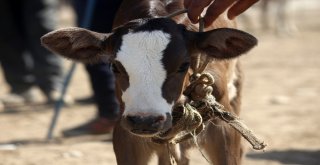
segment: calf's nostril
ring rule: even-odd
[[[169,129],[169,128],[171,124],[171,120],[170,116],[161,115],[151,116],[153,115],[144,116],[138,115],[134,115],[136,116],[126,116],[124,121],[123,119],[122,122],[122,123],[124,127],[125,128],[129,131],[133,133],[133,134],[146,136],[146,135],[150,136],[160,132],[161,131]]]
[[[130,123],[134,124],[141,123],[142,119],[141,117],[137,116],[128,116],[127,119]]]
[[[155,123],[162,122],[166,119],[165,118],[164,116],[157,116],[159,117],[155,117],[154,121]]]
[[[137,116],[127,116],[127,119],[128,123],[134,126],[138,126],[138,125],[147,127],[150,126],[155,126],[159,125],[159,126],[165,121],[165,117],[161,115],[159,116],[149,116],[145,117]]]

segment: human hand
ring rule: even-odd
[[[184,5],[187,10],[188,8],[188,16],[192,23],[198,23],[199,16],[206,7],[209,6],[204,17],[204,24],[206,27],[210,25],[218,16],[230,7],[231,7],[228,11],[227,15],[229,19],[232,19],[237,16],[243,12],[259,0],[189,0],[184,0]],[[212,5],[211,3],[213,1]]]

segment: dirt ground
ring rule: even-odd
[[[296,23],[300,31],[292,36],[277,37],[271,32],[251,31],[259,40],[259,45],[252,51],[241,58],[245,74],[245,80],[243,98],[242,118],[251,129],[269,145],[265,152],[252,150],[245,141],[247,151],[243,165],[280,165],[284,164],[305,165],[320,165],[320,99],[320,14],[319,9],[295,14]],[[116,165],[110,135],[94,137],[90,136],[66,139],[61,136],[61,130],[75,126],[93,117],[95,113],[95,105],[77,105],[63,108],[54,133],[54,139],[48,143],[45,138],[53,113],[53,108],[49,106],[39,105],[24,107],[13,107],[0,112],[0,165],[67,165],[71,164],[82,165]],[[79,64],[70,86],[69,91],[74,98],[83,98],[91,95],[87,76],[81,64]],[[191,164],[204,165],[208,164],[197,149],[190,153],[192,159]],[[0,95],[6,94],[8,89],[1,75],[0,84]],[[70,62],[66,62],[66,69],[70,66]],[[152,164],[156,163],[154,159]]]

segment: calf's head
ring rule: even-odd
[[[143,19],[135,20],[115,29],[112,33],[106,34],[102,34],[79,28],[70,28],[58,30],[49,33],[41,38],[42,44],[52,51],[72,60],[84,62],[93,62],[106,60],[111,62],[116,77],[117,87],[120,92],[121,103],[124,103],[124,109],[122,117],[122,125],[127,129],[134,134],[146,137],[154,136],[169,129],[172,123],[171,112],[173,106],[181,95],[185,81],[185,77],[189,68],[192,56],[200,52],[218,60],[229,59],[234,58],[246,52],[254,46],[257,42],[253,36],[239,30],[223,28],[201,33],[188,31],[184,25],[180,25],[169,19],[163,18],[158,18],[154,19]]]

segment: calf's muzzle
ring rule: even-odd
[[[132,133],[139,136],[150,137],[154,136],[160,133],[168,130],[172,125],[172,118],[171,116],[168,112],[166,115],[132,115],[124,116],[121,121],[122,126],[128,130]]]

